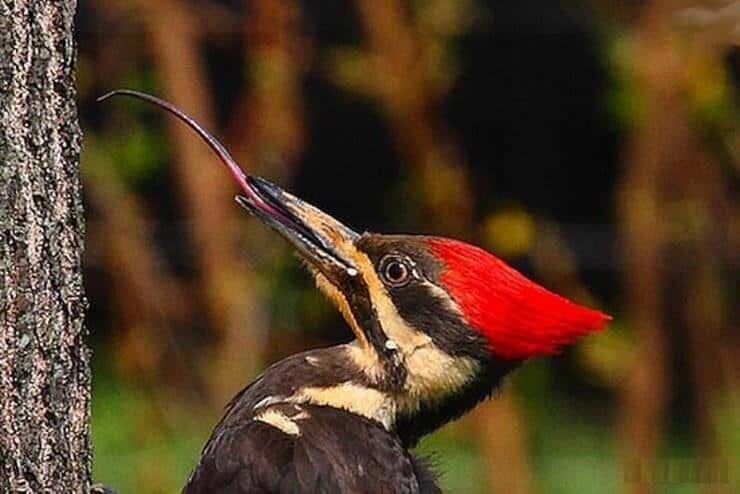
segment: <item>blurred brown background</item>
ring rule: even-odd
[[[610,330],[587,339],[560,357],[527,363],[497,399],[424,441],[419,451],[434,457],[449,493],[737,492],[740,481],[740,354],[738,272],[740,261],[740,144],[738,103],[740,3],[731,1],[485,0],[81,0],[78,19],[80,111],[86,131],[83,167],[88,205],[87,282],[95,358],[93,421],[96,479],[127,493],[179,492],[225,402],[269,363],[296,351],[346,340],[351,336],[336,311],[322,298],[283,241],[237,208],[232,199],[236,189],[206,147],[187,128],[142,103],[123,99],[101,106],[93,99],[116,86],[146,90],[174,102],[220,136],[245,168],[273,180],[360,230],[433,233],[468,239],[488,248],[549,288],[614,315]]]

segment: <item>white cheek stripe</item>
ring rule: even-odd
[[[410,414],[417,412],[422,405],[437,402],[442,400],[458,391],[471,381],[481,368],[475,360],[465,357],[453,357],[442,351],[433,344],[429,344],[418,348],[405,358],[408,375],[404,392],[399,398],[399,408]]]
[[[363,255],[354,260],[362,268],[372,301],[384,332],[403,358],[408,372],[404,394],[399,397],[399,406],[410,411],[417,410],[422,402],[441,399],[452,394],[474,378],[479,369],[479,365],[475,360],[465,357],[453,357],[437,347],[429,335],[408,325],[398,312],[384,286],[375,273],[370,259]],[[439,296],[442,302],[448,305],[447,310],[460,311],[454,303],[441,288],[431,283],[425,283]]]
[[[429,335],[408,325],[398,312],[385,287],[378,277],[371,260],[364,253],[354,250],[351,257],[362,274],[382,328],[387,338],[386,348],[393,351],[404,363],[407,369],[407,377],[404,390],[397,397],[382,393],[374,389],[348,382],[325,388],[304,388],[285,401],[297,403],[310,403],[338,407],[380,422],[388,429],[392,428],[399,413],[413,414],[424,404],[441,400],[453,394],[471,381],[479,371],[479,364],[471,358],[451,356],[436,346]],[[371,380],[376,381],[382,378],[384,371],[380,358],[359,326],[344,295],[320,273],[314,271],[318,286],[337,306],[357,337],[357,341],[346,346],[348,355]],[[447,307],[447,309],[459,313],[459,308],[443,289],[427,280],[423,280]]]

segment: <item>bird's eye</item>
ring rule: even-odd
[[[403,285],[409,280],[410,274],[409,269],[403,261],[397,258],[389,258],[383,263],[382,274],[386,282],[392,285],[397,286]]]

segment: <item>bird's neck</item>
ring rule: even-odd
[[[336,349],[347,353],[366,383],[360,388],[352,388],[353,394],[352,399],[358,401],[342,408],[358,408],[357,402],[363,403],[361,414],[379,421],[388,429],[397,433],[406,444],[413,445],[423,436],[465,413],[491,394],[498,387],[503,377],[516,365],[509,363],[483,363],[469,357],[449,355],[431,343],[412,348],[398,348],[399,365],[403,370],[403,379],[389,378],[387,366],[372,351],[354,342]],[[351,395],[344,392],[345,399]]]
[[[270,407],[277,404],[307,404],[337,408],[377,422],[390,432],[397,434],[406,446],[412,446],[422,437],[461,415],[489,396],[512,366],[506,365],[479,364],[474,361],[441,355],[434,347],[422,346],[411,352],[399,353],[399,359],[405,370],[403,380],[387,375],[388,370],[379,359],[357,342],[309,351],[291,356],[271,366],[258,378],[233,399],[222,422],[227,425],[250,417],[264,421],[280,418],[273,425],[291,434],[299,424],[273,414]]]

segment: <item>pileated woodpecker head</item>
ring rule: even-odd
[[[601,312],[580,306],[534,283],[489,252],[457,240],[428,236],[358,233],[322,211],[265,180],[244,173],[221,144],[193,120],[168,103],[148,95],[126,90],[112,93],[138,97],[163,107],[190,125],[213,148],[245,193],[236,197],[239,204],[293,244],[316,279],[318,286],[340,310],[357,339],[347,347],[348,356],[366,384],[385,398],[392,397],[392,405],[377,405],[375,396],[357,391],[359,387],[335,386],[336,396],[324,396],[327,402],[366,401],[366,405],[354,403],[348,408],[388,406],[395,427],[404,427],[411,441],[467,410],[490,393],[504,374],[528,358],[553,354],[583,335],[601,329],[609,318]],[[381,414],[373,408],[367,415]],[[425,421],[415,420],[423,414]]]

